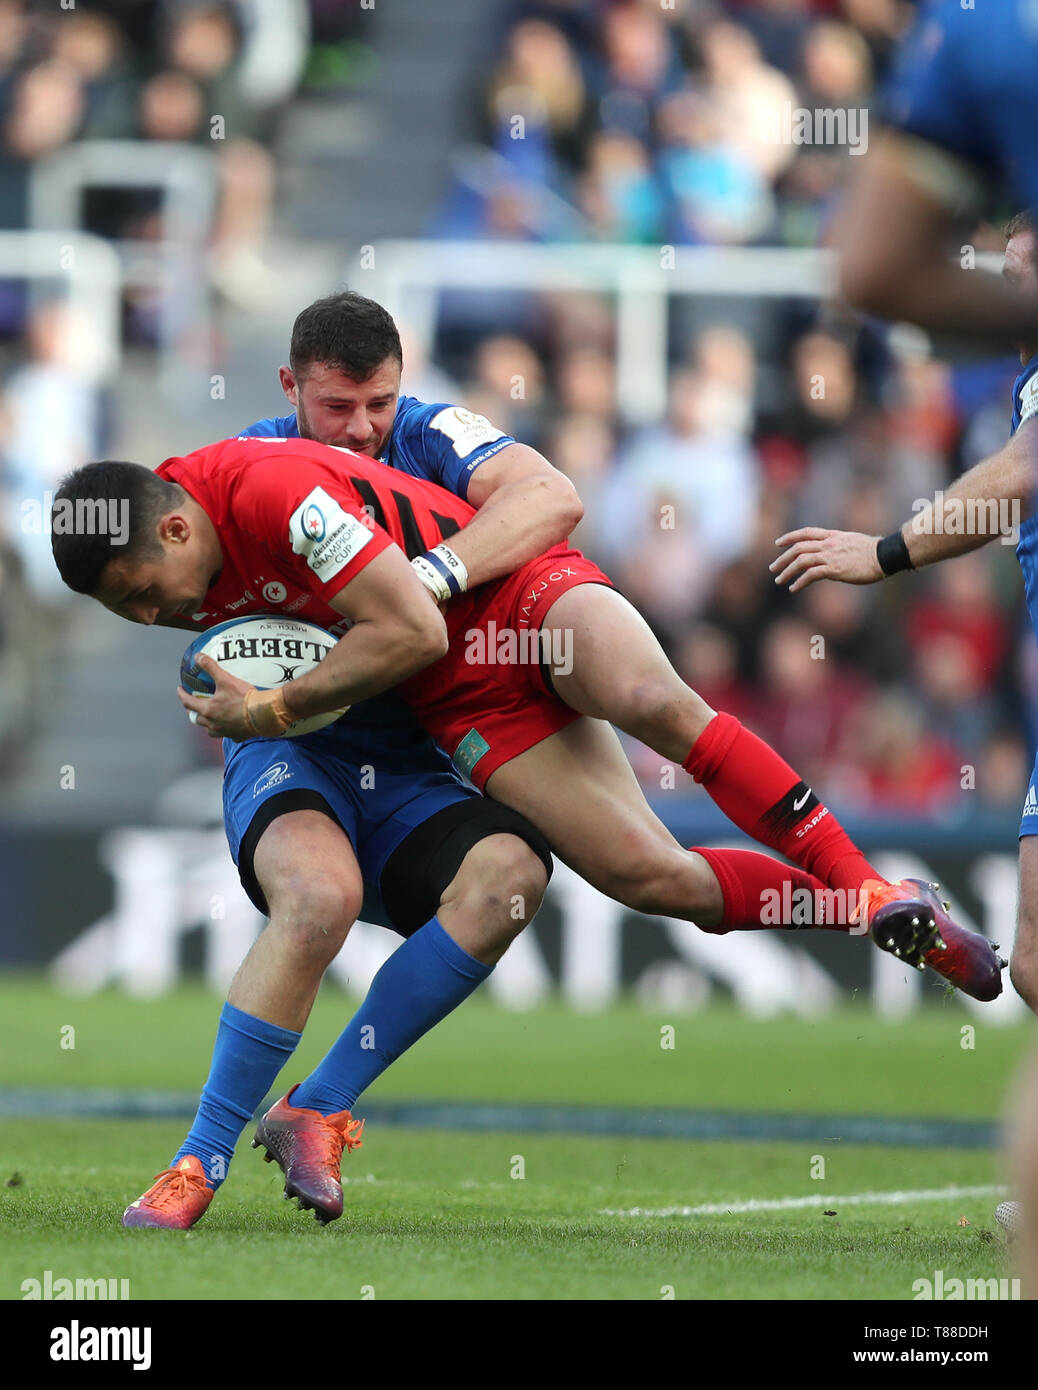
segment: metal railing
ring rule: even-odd
[[[76,143],[33,166],[30,184],[30,224],[37,232],[82,225],[84,193],[90,188],[157,189],[160,193],[160,235],[156,242],[116,241],[108,243],[119,267],[121,288],[142,287],[156,290],[161,382],[165,398],[176,401],[183,374],[183,358],[193,356],[195,370],[207,372],[211,339],[212,299],[207,263],[207,247],[216,207],[217,177],[213,153],[181,142],[85,141]]]

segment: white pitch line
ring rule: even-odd
[[[981,1197],[1004,1196],[1009,1189],[998,1185],[958,1186],[910,1191],[877,1192],[841,1195],[816,1195],[775,1199],[752,1199],[733,1202],[659,1208],[604,1209],[598,1214],[625,1217],[690,1217],[820,1208],[837,1209],[841,1206],[876,1205],[899,1205],[915,1202]]]

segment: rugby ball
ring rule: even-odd
[[[271,689],[298,678],[313,670],[336,644],[337,639],[325,630],[309,622],[272,615],[258,615],[229,620],[205,631],[189,645],[181,661],[180,684],[187,693],[202,697],[213,695],[215,687],[211,677],[195,665],[198,655],[208,656],[230,674],[260,689]],[[322,729],[346,713],[349,706],[296,721],[285,730],[283,737],[295,737]]]

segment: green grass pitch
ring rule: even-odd
[[[247,1129],[227,1181],[201,1223],[190,1233],[125,1231],[119,1215],[171,1156],[186,1128],[180,1121],[7,1118],[0,1127],[0,1299],[20,1300],[23,1280],[51,1277],[128,1279],[132,1299],[848,1299],[911,1300],[917,1278],[1001,1278],[1012,1274],[988,1193],[881,1205],[841,1203],[844,1196],[999,1184],[1003,1175],[996,1151],[851,1145],[836,1137],[816,1143],[741,1142],[423,1130],[369,1124],[363,1147],[344,1160],[346,1214],[326,1229],[281,1199],[281,1174],[249,1148]],[[523,1014],[506,1013],[476,999],[467,1004],[386,1074],[369,1094],[372,1101],[400,1098],[998,1119],[1008,1080],[1031,1035],[1028,1027],[991,1028],[948,1001],[895,1026],[854,1007],[815,1022],[786,1018],[756,1022],[724,1006],[672,1017],[626,1004],[592,1016],[554,1006]],[[198,1090],[208,1065],[219,1001],[195,986],[144,1004],[109,993],[81,1000],[58,997],[38,980],[7,977],[0,984],[0,1078],[6,1087]],[[285,1083],[305,1074],[336,1035],[354,1005],[338,992],[324,990]],[[823,1196],[827,1206],[666,1216],[616,1213]],[[963,1047],[962,1026],[975,1024],[974,1047]],[[675,1028],[673,1049],[659,1046],[667,1024]]]

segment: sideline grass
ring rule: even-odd
[[[998,1119],[1007,1083],[1032,1034],[1027,1024],[1002,1029],[968,1017],[955,1002],[940,1004],[897,1023],[880,1020],[864,1007],[847,1007],[813,1022],[790,1017],[754,1021],[732,1007],[717,1004],[694,1014],[649,1012],[627,1001],[598,1014],[578,1014],[555,1003],[527,1013],[509,1013],[477,998],[470,1000],[395,1064],[368,1092],[368,1097],[516,1101],[825,1113],[879,1114]],[[151,1001],[133,1001],[111,990],[85,998],[60,997],[41,980],[8,975],[0,980],[0,1085],[200,1089],[207,1072],[221,1001],[195,984]],[[299,1049],[285,1073],[286,1080],[300,1078],[314,1066],[356,1008],[356,1001],[328,987],[322,989]],[[974,1047],[964,1049],[961,1028],[968,1022],[975,1028]],[[674,1026],[673,1049],[661,1047],[661,1027]],[[74,1048],[61,1047],[64,1026],[75,1027]]]

